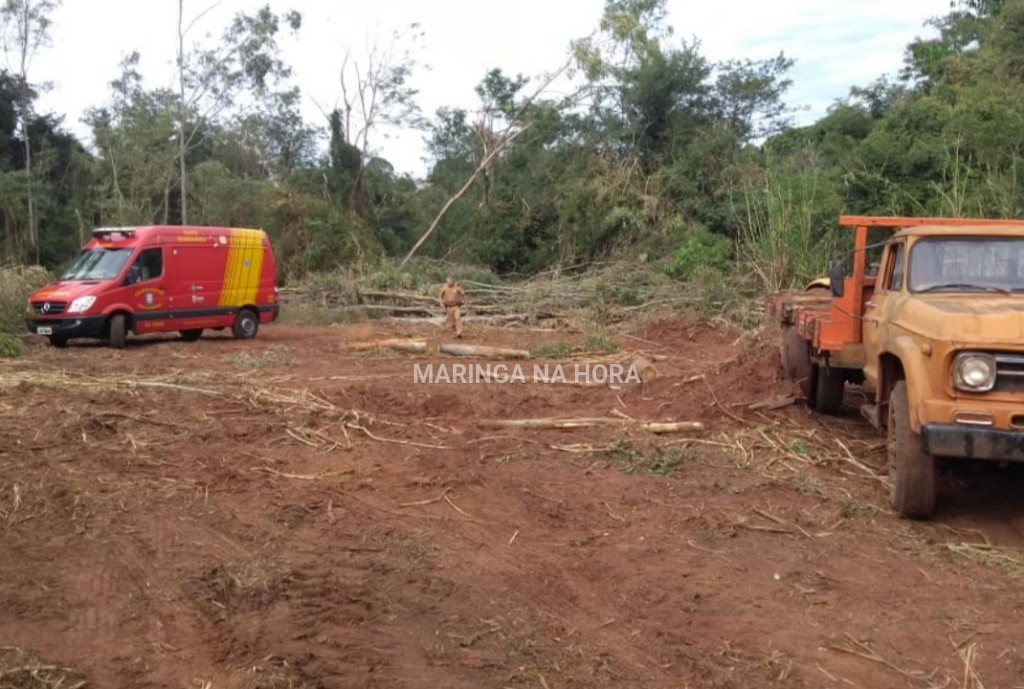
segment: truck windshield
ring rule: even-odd
[[[83,251],[62,276],[61,280],[112,280],[119,274],[132,252],[131,248],[122,248],[120,249],[95,249]]]
[[[911,249],[909,257],[908,287],[911,292],[1024,292],[1024,238],[994,238],[990,237],[968,238],[959,237],[955,238],[928,238],[917,241]]]

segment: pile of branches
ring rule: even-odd
[[[466,322],[503,326],[520,324],[556,327],[569,323],[581,312],[589,311],[603,322],[618,322],[649,310],[681,311],[707,306],[708,297],[700,285],[681,283],[655,270],[648,264],[617,263],[606,265],[598,264],[545,272],[520,281],[495,284],[468,280],[461,282],[467,296],[467,303],[463,310]],[[321,284],[281,290],[283,304],[302,304],[335,310],[356,312],[363,316],[393,318],[409,324],[443,322],[444,314],[434,290],[426,288],[401,291],[366,287],[355,283]],[[745,301],[750,301],[735,291],[729,297]]]

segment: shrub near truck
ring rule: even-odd
[[[128,334],[178,332],[188,341],[198,340],[204,330],[230,328],[237,339],[255,338],[260,324],[275,321],[279,314],[275,260],[267,235],[262,230],[206,227],[151,226],[127,228],[101,228],[93,231],[91,240],[57,282],[42,288],[29,297],[25,323],[30,332],[48,337],[52,345],[62,347],[72,338],[104,339],[117,349],[124,346]]]

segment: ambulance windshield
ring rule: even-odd
[[[82,252],[61,277],[62,280],[111,280],[116,278],[132,253],[132,248],[119,248],[117,249],[93,249]]]

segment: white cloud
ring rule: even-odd
[[[483,3],[467,0],[379,0],[359,3],[316,0],[224,0],[193,30],[194,39],[209,33],[213,41],[234,12],[255,9],[269,1],[275,10],[298,9],[305,17],[299,41],[283,40],[284,53],[306,97],[304,109],[311,120],[321,117],[312,99],[330,107],[339,98],[338,70],[347,45],[358,55],[375,36],[384,41],[395,26],[420,22],[427,35],[422,60],[433,68],[417,75],[421,108],[429,115],[442,105],[473,107],[475,100],[474,87],[489,68],[500,67],[507,73],[533,75],[558,67],[565,59],[570,40],[586,35],[597,26],[604,0],[506,0]],[[669,18],[679,36],[697,36],[708,59],[769,57],[783,51],[796,60],[790,102],[812,108],[805,117],[819,117],[833,100],[846,95],[851,85],[865,85],[877,77],[899,69],[906,44],[916,36],[926,34],[925,19],[948,12],[948,0],[794,0],[700,3],[684,0],[668,0]],[[40,107],[67,116],[66,125],[82,137],[89,135],[80,118],[85,109],[105,101],[109,81],[117,76],[119,59],[134,50],[140,51],[142,70],[150,86],[172,86],[177,14],[176,0],[66,0],[53,18],[53,46],[42,50],[33,63],[33,79],[54,82],[54,89],[43,97]],[[390,140],[377,139],[385,156],[401,171],[423,172],[421,135],[404,133]],[[214,0],[186,0],[186,14],[195,15],[211,5]]]

